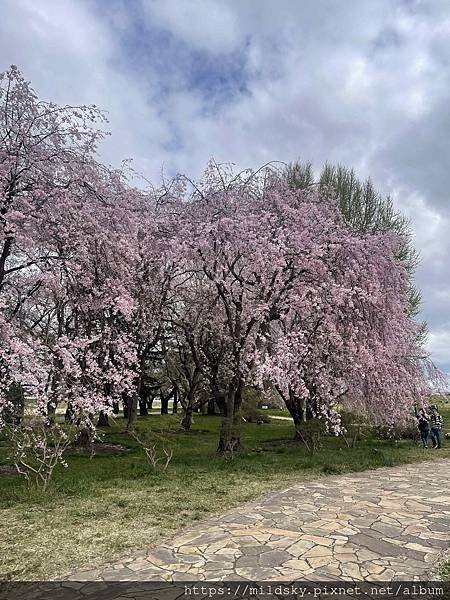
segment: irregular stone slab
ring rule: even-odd
[[[361,546],[381,556],[393,557],[405,555],[406,553],[403,547],[371,536],[366,534],[359,533],[351,537],[352,544]]]
[[[245,555],[258,555],[263,553],[263,552],[268,549],[264,546],[263,545],[259,546],[244,546],[242,549],[242,553]]]
[[[288,552],[295,557],[299,557],[300,556],[309,550],[315,547],[314,543],[308,540],[300,539],[301,540],[293,544],[287,548],[287,552]]]
[[[221,570],[232,569],[234,565],[234,563],[229,561],[222,561],[224,562],[216,561],[210,561],[205,564],[203,569],[204,571],[208,571],[215,570],[213,571]],[[190,571],[192,574],[192,569]]]
[[[290,558],[290,554],[284,551],[280,550],[270,550],[260,555],[259,560],[259,565],[263,567],[278,567]]]

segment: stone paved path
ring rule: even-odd
[[[446,549],[450,548],[450,461],[439,461],[319,479],[294,486],[204,521],[160,545],[127,559],[92,570],[72,574],[68,579],[116,581],[150,580],[183,581],[204,580],[208,581],[235,580],[269,581],[320,580],[358,580],[381,581],[423,579],[437,563]]]

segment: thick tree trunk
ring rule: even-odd
[[[4,242],[2,251],[0,255],[0,290],[2,289],[4,282],[5,275],[6,271],[6,262],[11,252],[13,245],[14,241],[14,237],[11,236],[6,238]],[[8,204],[12,196],[12,192],[9,192],[6,196]],[[11,187],[11,181],[9,185]]]
[[[76,446],[80,446],[86,448],[88,448],[92,446],[93,437],[92,436],[92,430],[91,430],[87,427],[83,427],[79,432],[77,437],[74,443]]]
[[[315,416],[313,409],[313,408],[309,402],[308,404],[305,413],[305,421],[308,420],[313,419]]]
[[[298,418],[293,418],[295,431],[294,438],[296,440],[303,441],[304,439],[303,432],[304,434],[304,429],[303,425],[304,423],[303,419],[299,420]]]
[[[241,419],[240,412],[223,418],[220,433],[219,444],[217,450],[219,454],[233,453],[241,449],[240,432],[240,421]]]
[[[138,387],[139,415],[142,416],[148,416],[149,412],[148,410],[149,406],[149,401],[151,394],[149,387],[145,382],[141,375]]]
[[[99,414],[99,416],[97,424],[98,427],[109,427],[110,425],[109,421],[108,414],[103,411],[102,410]]]
[[[220,433],[219,444],[217,450],[218,454],[224,454],[233,453],[241,449],[240,433],[241,425],[241,419],[240,410],[242,402],[243,383],[240,379],[235,385],[234,389],[230,389],[224,404],[224,408],[225,414],[223,418]]]
[[[115,415],[119,414],[120,407],[118,402],[114,401],[116,402],[113,402],[112,407],[113,414]]]
[[[216,415],[215,402],[215,401],[214,397],[212,397],[208,400],[207,409],[207,415]]]
[[[56,406],[54,402],[48,402],[47,405],[47,421],[49,425],[53,425],[55,423],[56,413]]]
[[[139,415],[142,416],[148,416],[149,412],[148,411],[148,403],[146,399],[139,399]]]
[[[219,410],[219,412],[220,416],[225,417],[226,413],[226,399],[225,395],[221,393],[218,389],[214,388],[213,387],[212,391],[215,402]]]
[[[129,400],[128,405],[128,418],[126,430],[131,431],[135,429],[137,418],[138,394],[134,394]]]
[[[285,400],[285,404],[293,420],[295,430],[294,439],[303,440],[302,431],[302,426],[304,422],[305,418],[305,411],[299,399],[295,397],[291,392],[289,395],[289,400]]]
[[[192,425],[193,419],[193,410],[191,405],[188,405],[186,409],[184,411],[183,417],[181,423],[181,428],[185,431],[190,431]]]
[[[161,415],[166,414],[168,414],[168,406],[170,395],[164,396],[165,395],[161,395]]]
[[[178,412],[178,391],[176,387],[174,390],[173,401],[172,414],[177,414]]]

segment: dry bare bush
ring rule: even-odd
[[[166,471],[173,456],[173,449],[167,446],[166,440],[161,436],[153,434],[151,440],[143,435],[145,434],[138,434],[135,430],[131,434],[133,438],[140,445],[144,452],[148,463],[155,471],[159,469],[162,473]]]
[[[25,423],[16,425],[12,424],[7,426],[6,431],[11,447],[10,457],[18,473],[24,477],[29,484],[33,483],[39,489],[45,492],[52,478],[55,467],[60,464],[67,468],[67,464],[64,458],[64,453],[73,441],[76,431],[72,428],[63,428],[56,423],[50,424],[43,417],[34,417]]]

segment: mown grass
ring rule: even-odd
[[[246,451],[230,460],[215,457],[220,417],[196,416],[192,432],[187,434],[179,432],[179,419],[173,415],[162,416],[153,414],[139,420],[140,431],[166,431],[165,435],[174,449],[173,460],[165,473],[153,473],[136,441],[122,433],[123,420],[119,419],[105,434],[105,441],[122,444],[131,450],[123,455],[86,457],[74,455],[68,457],[69,468],[58,467],[48,492],[43,494],[28,486],[19,478],[0,478],[0,503],[2,515],[2,531],[0,535],[0,578],[17,580],[46,579],[117,558],[140,548],[150,545],[208,515],[252,499],[267,491],[283,487],[306,478],[356,471],[417,461],[450,457],[448,446],[439,452],[422,450],[416,443],[408,440],[397,442],[369,438],[357,443],[356,448],[348,448],[341,438],[325,437],[323,448],[312,455],[304,447],[293,447],[287,443],[293,436],[292,422],[279,420],[263,425],[243,423],[243,435]],[[7,448],[0,443],[0,463],[7,464]]]
[[[290,417],[289,413],[287,409],[266,409],[261,411],[265,414],[267,414],[270,416],[275,416]]]

